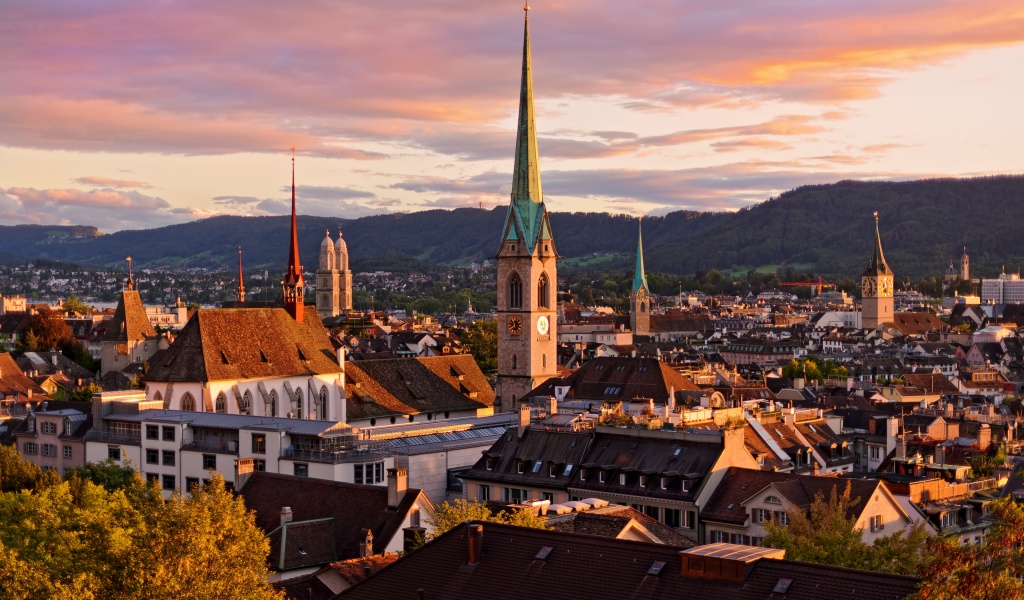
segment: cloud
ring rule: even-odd
[[[76,184],[109,188],[149,189],[153,186],[137,180],[132,180],[114,179],[106,177],[96,176],[87,176],[85,177],[79,177],[72,180]]]
[[[346,188],[327,186],[319,186],[299,185],[296,189],[297,197],[304,199],[327,200],[342,200],[356,198],[376,198],[375,194],[365,191]],[[291,188],[284,185],[281,189],[282,192],[290,193]]]
[[[41,189],[12,187],[4,189],[0,188],[0,221],[11,224],[92,225],[105,232],[111,232],[120,230],[149,228],[182,222],[196,218],[196,213],[190,210],[186,213],[174,208],[163,199],[138,193],[105,189],[85,191],[74,189]]]

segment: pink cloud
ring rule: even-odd
[[[99,176],[87,176],[75,178],[73,182],[83,185],[112,188],[148,189],[153,186],[137,180],[130,180],[116,179]]]

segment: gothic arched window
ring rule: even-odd
[[[220,413],[226,413],[227,398],[224,392],[220,392],[217,397],[215,403],[215,412]]]
[[[278,396],[276,390],[272,390],[269,395],[269,401],[266,406],[266,412],[265,410],[267,416],[275,417],[277,416]]]
[[[153,400],[158,401],[162,401],[162,395],[160,391],[156,391],[154,395]]]
[[[508,279],[508,304],[509,308],[522,308],[523,304],[523,283],[521,277],[514,271]]]
[[[302,390],[298,389],[295,393],[295,417],[299,419],[303,419],[303,399]]]
[[[252,403],[252,396],[251,392],[247,390],[244,394],[239,402],[239,414],[250,414]]]
[[[186,392],[182,398],[181,403],[181,410],[186,411],[196,411],[196,403],[195,399],[191,393]]]
[[[638,308],[640,308],[639,312],[641,313],[645,313],[646,311],[646,304],[645,302],[641,302],[640,307]]]
[[[543,308],[549,308],[549,293],[548,289],[549,281],[546,273],[542,273],[538,279],[537,290],[538,307]]]
[[[326,405],[327,407],[328,394],[327,387],[323,386],[320,391],[315,407],[316,413],[315,417],[320,420],[327,420]]]

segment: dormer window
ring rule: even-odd
[[[606,473],[602,470],[599,474],[599,482],[603,483],[606,482]]]
[[[517,464],[517,474],[523,474],[525,470],[524,462],[520,460]]]
[[[648,477],[645,475],[641,475],[640,478],[640,486],[642,487],[646,487],[648,483]]]
[[[681,482],[681,487],[683,492],[688,492],[690,487],[690,481],[685,479],[684,478]]]
[[[494,459],[492,458],[487,458],[485,462],[485,466],[486,470],[493,470],[494,466]]]
[[[557,477],[557,466],[555,465],[550,465],[549,468],[549,477]]]
[[[669,481],[668,477],[661,477],[660,480],[660,486],[662,490],[666,490],[668,487],[668,481]]]

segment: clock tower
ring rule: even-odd
[[[543,201],[534,115],[527,5],[525,22],[519,111],[511,198],[502,232],[501,244],[495,257],[497,264],[497,350],[498,374],[496,390],[496,403],[499,411],[508,412],[516,410],[521,399],[543,381],[557,375],[556,294],[557,276],[556,265],[557,255],[547,212]]]
[[[650,318],[651,296],[646,277],[644,267],[641,225],[638,224],[638,244],[634,277],[630,299],[631,326],[634,336],[650,336]]]
[[[862,296],[862,328],[867,329],[877,329],[884,323],[894,321],[894,305],[893,288],[894,278],[893,273],[886,263],[883,254],[878,225],[878,214],[875,210],[876,239],[873,253],[867,268],[863,273],[861,286]]]

